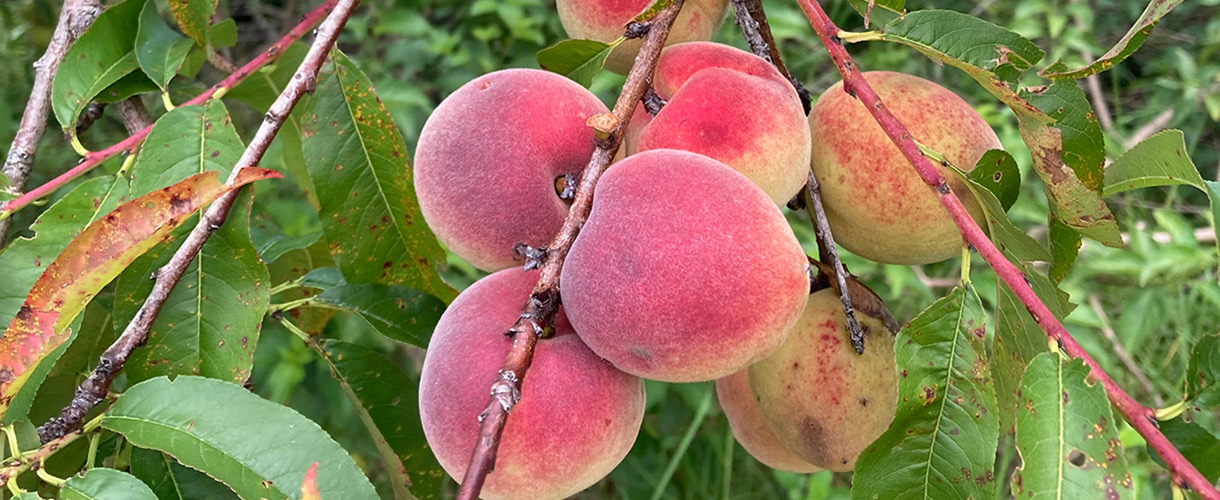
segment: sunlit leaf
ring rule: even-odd
[[[537,52],[537,60],[541,68],[567,77],[587,88],[592,85],[593,78],[602,69],[607,58],[615,46],[598,41],[578,39],[568,39]]]
[[[1193,406],[1203,409],[1212,409],[1220,406],[1220,335],[1208,335],[1201,338],[1192,351],[1186,375],[1186,393],[1187,401]]]
[[[201,46],[206,47],[210,45],[209,28],[212,17],[216,10],[219,0],[167,0],[172,14],[183,32]]]
[[[216,170],[222,179],[227,178],[246,147],[232,124],[225,105],[219,99],[213,99],[202,105],[179,107],[161,116],[154,124],[130,168],[131,188],[132,196],[140,196],[173,184],[193,175]]]
[[[958,12],[945,10],[918,10],[907,14],[888,23],[882,29],[882,39],[906,44],[933,58],[959,67],[968,66],[976,70],[989,73],[1003,81],[1013,82],[1025,71],[1041,60],[1045,53],[1032,42],[1009,30],[978,18]]]

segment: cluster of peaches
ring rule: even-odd
[[[561,305],[552,335],[539,341],[521,396],[504,429],[495,466],[482,491],[485,498],[564,498],[607,476],[632,447],[644,416],[644,378],[669,382],[716,381],[719,400],[738,440],[756,459],[774,468],[798,472],[851,470],[859,453],[888,426],[896,406],[893,334],[878,319],[862,318],[870,346],[862,356],[851,349],[836,291],[810,292],[810,263],[779,208],[803,190],[812,163],[836,239],[849,251],[882,262],[914,265],[955,256],[962,243],[951,220],[862,106],[837,84],[825,92],[807,119],[794,89],[767,60],[725,45],[696,41],[672,44],[663,51],[651,84],[666,104],[654,117],[639,105],[624,134],[623,153],[597,183],[591,212],[564,262],[560,282]],[[429,344],[420,384],[420,408],[425,434],[439,462],[452,477],[462,479],[478,434],[479,416],[512,341],[504,333],[516,322],[539,274],[523,270],[515,246],[546,246],[560,229],[569,208],[561,194],[567,176],[579,176],[596,146],[586,119],[609,111],[592,93],[562,76],[539,70],[502,70],[476,78],[447,97],[430,117],[420,136],[415,161],[414,184],[426,222],[449,249],[482,270],[496,271],[465,290],[444,313]],[[971,106],[941,86],[915,77],[885,72],[865,74],[878,93],[923,142],[965,168],[1000,143]],[[725,1],[690,1],[674,26],[674,41],[712,34],[704,25],[722,20]],[[572,28],[572,1],[559,1],[560,13],[573,36],[597,36]],[[611,57],[610,69],[627,70],[621,60]]]

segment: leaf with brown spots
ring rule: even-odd
[[[864,451],[857,462],[853,479],[852,498],[871,499],[988,498],[994,496],[994,466],[999,434],[993,381],[986,361],[984,344],[986,315],[973,288],[956,288],[911,321],[898,335],[895,347],[895,359],[900,373],[896,414],[890,428]]]
[[[232,185],[223,184],[215,173],[201,174],[124,204],[91,224],[72,241],[37,280],[0,342],[0,412],[6,411],[11,398],[24,384],[32,369],[46,355],[60,345],[66,336],[65,328],[80,312],[93,296],[137,257],[155,245],[197,210],[231,190],[257,180],[280,177],[275,171],[257,168],[244,169]]]
[[[168,0],[170,11],[182,31],[202,47],[210,46],[209,31],[212,17],[220,0]]]
[[[108,87],[140,67],[134,49],[139,15],[144,4],[144,0],[128,0],[108,7],[68,50],[54,77],[51,93],[51,109],[57,120],[66,131],[74,130],[79,115],[90,102]]]
[[[445,308],[445,304],[437,298],[417,290],[397,286],[377,284],[343,284],[327,289],[312,299],[316,304],[357,313],[378,331],[388,338],[423,348],[427,347],[433,330]]]
[[[1210,410],[1220,407],[1220,335],[1208,335],[1202,337],[1195,346],[1192,351],[1186,376],[1186,398],[1190,405],[1203,409]]]
[[[1054,70],[1048,68],[1039,73],[1044,77],[1056,79],[1061,78],[1068,78],[1079,79],[1108,70],[1134,53],[1142,44],[1161,19],[1183,1],[1181,0],[1152,0],[1128,32],[1109,50],[1095,61],[1081,68],[1071,70],[1061,67]]]
[[[1118,435],[1117,422],[1103,388],[1086,380],[1090,369],[1079,360],[1063,361],[1057,353],[1046,352],[1035,357],[1026,370],[1021,383],[1016,435],[1016,445],[1024,464],[1013,474],[1013,496],[1020,498],[1060,500],[1082,498],[1117,499],[1133,496],[1132,480]]]
[[[995,377],[1000,426],[1002,433],[1010,434],[1015,431],[1018,387],[1026,367],[1034,357],[1048,350],[1046,334],[1021,302],[1008,287],[997,283],[996,302],[996,326],[993,347],[994,352],[990,360]],[[1044,275],[1028,264],[1018,264],[1041,301],[1059,318],[1063,318],[1074,307],[1063,292]]]
[[[331,246],[331,252],[347,280],[353,283],[380,283],[418,289],[449,302],[457,293],[439,277],[438,267],[445,262],[445,253],[425,223],[414,192],[408,153],[401,133],[365,75],[343,54],[336,50],[305,111],[302,128],[305,159],[321,205],[320,217],[325,235]]]

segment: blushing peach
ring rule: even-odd
[[[586,348],[561,312],[556,324],[555,337],[539,340],[527,378],[523,381],[521,398],[505,424],[494,471],[489,474],[481,494],[488,499],[562,499],[583,490],[610,473],[631,448],[641,424],[645,404],[643,384],[639,378],[621,372]],[[515,321],[539,274],[510,268],[485,277],[460,294],[443,315],[429,344],[419,385],[421,419],[427,441],[444,469],[456,480],[463,477],[478,434],[479,416],[488,402],[488,391],[508,352],[512,340],[503,335]]]
[[[556,6],[561,22],[570,38],[589,39],[609,43],[624,35],[626,25],[653,4],[653,0],[556,0]],[[726,16],[729,0],[691,0],[685,2],[667,39],[667,44],[675,44],[689,41],[708,40],[714,35]],[[620,74],[627,74],[642,45],[642,39],[625,41],[614,50],[606,61],[605,68]]]
[[[778,439],[765,421],[759,410],[753,393],[750,388],[747,369],[716,380],[717,397],[729,423],[735,439],[757,460],[767,466],[775,469],[799,473],[809,473],[821,470],[789,451]]]
[[[630,156],[609,168],[597,185],[591,215],[570,250],[561,274],[561,297],[572,324],[590,349],[628,373],[662,381],[681,382],[709,380],[728,375],[769,354],[781,344],[803,308],[809,288],[808,261],[780,211],[760,189],[737,172],[705,156],[678,150],[654,150]]]
[[[588,117],[608,110],[592,93],[565,77],[541,70],[514,69],[493,72],[470,81],[447,97],[430,116],[421,133],[415,158],[414,185],[426,223],[449,249],[478,268],[491,271],[514,266],[513,246],[519,242],[535,247],[548,244],[560,228],[569,206],[556,195],[555,180],[567,174],[579,175],[588,162],[594,148],[593,135],[586,123]]]

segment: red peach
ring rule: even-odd
[[[654,0],[556,0],[556,6],[563,27],[571,38],[588,39],[609,43],[624,35],[626,25],[650,6]],[[668,45],[698,40],[709,40],[725,19],[729,0],[688,0],[683,6],[667,39]],[[642,39],[625,41],[612,52],[604,64],[607,69],[620,74],[627,74],[642,45]]]
[[[757,460],[770,468],[799,473],[809,473],[821,470],[789,451],[779,440],[767,424],[759,410],[753,393],[750,388],[747,369],[716,380],[717,397],[729,423],[735,439]]]

